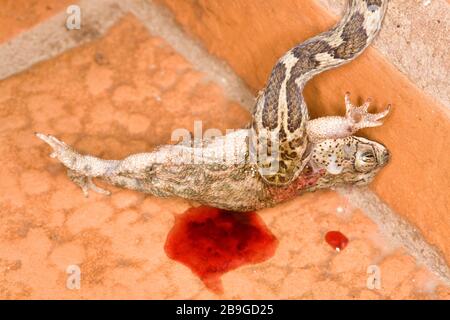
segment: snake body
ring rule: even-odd
[[[342,20],[332,29],[314,37],[288,51],[275,65],[266,86],[257,99],[252,125],[256,139],[256,146],[259,155],[267,153],[269,155],[275,154],[278,165],[278,170],[272,170],[266,174],[262,171],[262,176],[265,181],[274,185],[285,185],[291,183],[300,173],[307,162],[308,144],[306,125],[309,118],[308,109],[302,94],[306,82],[316,75],[326,70],[348,63],[360,55],[370,44],[380,30],[383,18],[387,9],[388,0],[350,0]],[[267,169],[272,163],[268,160],[260,159],[259,164],[260,169]]]

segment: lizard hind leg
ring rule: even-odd
[[[99,187],[92,181],[92,177],[82,175],[73,170],[69,169],[67,171],[67,175],[71,181],[72,181],[81,188],[85,197],[89,197],[89,190],[91,190],[100,194],[106,195],[110,195],[112,193],[109,191]]]
[[[371,103],[371,99],[367,99],[363,105],[359,107],[353,105],[350,100],[350,94],[348,91],[345,95],[346,117],[348,121],[352,128],[351,132],[355,132],[359,130],[364,128],[381,126],[383,123],[381,120],[387,116],[390,112],[391,104],[383,111],[379,113],[369,113],[368,110]]]
[[[70,179],[81,188],[87,198],[89,190],[102,194],[108,195],[111,193],[95,185],[91,178],[96,177],[103,178],[108,177],[108,173],[114,171],[120,162],[116,160],[104,160],[92,156],[80,154],[63,142],[52,136],[40,133],[36,133],[37,137],[47,143],[52,149],[51,157],[58,159],[61,163],[67,167],[67,174]]]

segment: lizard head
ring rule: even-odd
[[[346,138],[325,140],[313,146],[311,154],[310,165],[316,170],[325,170],[325,175],[318,181],[319,187],[327,187],[344,184],[365,185],[371,182],[380,169],[389,162],[390,154],[387,148],[381,144],[364,138],[352,136]]]

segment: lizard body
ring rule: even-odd
[[[86,196],[90,190],[106,194],[110,194],[93,183],[92,178],[102,179],[114,185],[162,197],[176,196],[196,201],[206,205],[236,211],[249,211],[273,206],[302,193],[345,184],[358,185],[367,185],[389,160],[389,151],[382,144],[354,135],[359,129],[382,125],[381,120],[389,113],[389,108],[380,113],[372,114],[368,112],[370,100],[360,107],[353,106],[347,93],[345,97],[346,113],[344,117],[325,117],[309,120],[308,110],[302,95],[304,84],[314,75],[355,59],[371,42],[378,32],[387,7],[388,0],[350,0],[346,13],[341,21],[333,29],[308,40],[289,51],[276,64],[265,88],[258,97],[252,123],[249,129],[242,129],[214,139],[202,141],[199,147],[181,144],[162,146],[151,152],[132,155],[122,160],[105,160],[89,155],[82,155],[53,136],[37,133],[38,137],[50,145],[53,150],[52,155],[68,168],[68,177],[81,187]]]

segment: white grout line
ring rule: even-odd
[[[197,42],[188,37],[175,23],[167,9],[155,4],[150,0],[146,1],[138,0],[98,0],[94,1],[82,0],[77,3],[80,7],[82,15],[82,26],[80,30],[66,30],[65,25],[67,16],[64,11],[46,21],[8,41],[0,46],[0,80],[27,69],[34,64],[54,57],[68,50],[93,40],[101,36],[127,12],[131,12],[142,22],[152,35],[161,37],[200,71],[206,74],[208,79],[221,86],[228,98],[243,105],[247,110],[251,111],[254,105],[254,95],[247,89],[245,84],[232,70],[226,63],[213,57]]]
[[[156,4],[151,0],[127,0],[118,2],[124,11],[130,11],[142,22],[152,35],[161,37],[200,71],[206,74],[207,78],[221,86],[228,98],[241,104],[249,111],[253,109],[255,101],[254,95],[250,92],[241,78],[237,76],[234,72],[225,62],[214,57],[198,42],[194,40],[183,32],[175,22],[169,10],[161,6]]]
[[[450,286],[450,269],[442,255],[437,249],[426,242],[420,232],[404,219],[397,214],[383,202],[379,198],[376,194],[366,187],[342,187],[335,190],[348,199],[352,205],[360,209],[377,224],[382,234],[395,245],[401,246],[420,263],[426,266],[446,284]]]
[[[67,15],[64,11],[46,21],[6,42],[0,46],[0,80],[30,68],[34,64],[54,57],[70,49],[99,37],[117,21],[124,14],[114,0],[98,0],[94,1],[82,0],[77,3],[80,6],[82,15],[82,26],[80,30],[67,30],[65,26]]]

